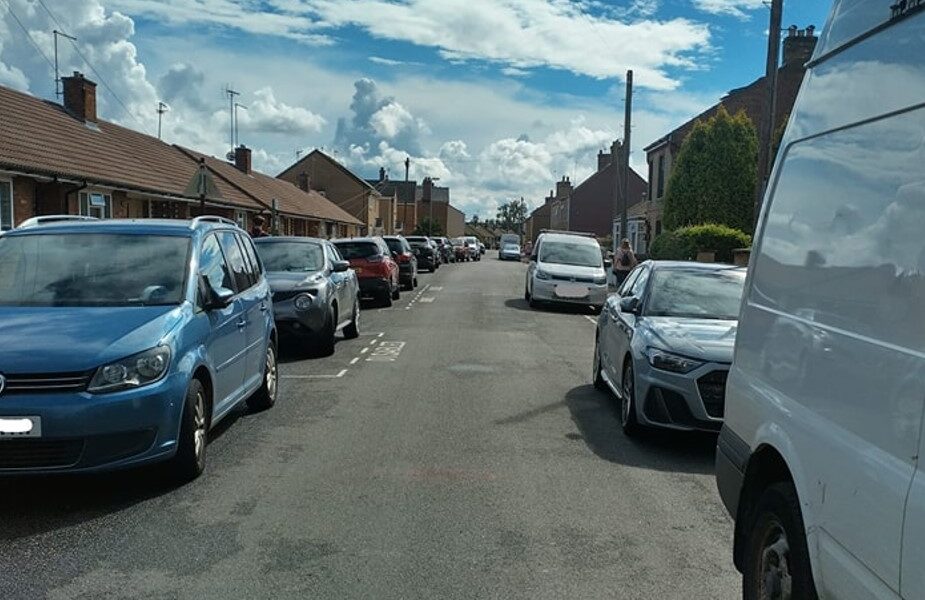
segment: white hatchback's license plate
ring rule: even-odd
[[[0,417],[0,440],[19,438],[32,438],[41,437],[41,418],[36,416],[34,417]]]
[[[556,295],[563,298],[583,298],[589,295],[589,290],[587,286],[572,284],[558,284],[555,289]]]

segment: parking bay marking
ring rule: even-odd
[[[590,321],[592,323],[596,325],[597,324],[597,320],[594,318],[588,315],[584,315],[584,317]]]
[[[400,355],[402,350],[406,343],[402,341],[383,341],[371,352],[368,358],[366,358],[366,362],[394,362]]]
[[[321,379],[342,378],[348,371],[348,369],[343,369],[336,374],[326,374],[304,375],[281,375],[281,378],[288,379]]]

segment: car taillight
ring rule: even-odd
[[[411,257],[411,253],[406,252],[402,252],[399,256],[399,262],[404,263],[405,263],[409,262]]]

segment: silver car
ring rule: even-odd
[[[525,298],[533,308],[542,303],[554,303],[590,306],[599,312],[607,297],[607,277],[600,247],[595,238],[589,235],[570,233],[542,233],[533,248],[527,271],[525,285]]]
[[[520,260],[521,253],[518,245],[514,243],[504,243],[499,251],[499,260]]]
[[[334,352],[336,332],[342,330],[346,339],[359,337],[359,321],[358,280],[348,261],[343,260],[336,247],[327,240],[298,237],[264,237],[253,240],[264,265],[272,292],[275,319],[281,335],[298,336],[321,354],[328,355]]]
[[[612,392],[621,400],[621,425],[627,435],[636,435],[642,426],[687,430],[719,431],[723,420],[726,377],[732,362],[738,315],[746,270],[728,265],[647,261],[631,272],[617,293],[610,296],[598,320],[593,365],[593,382],[598,389]]]

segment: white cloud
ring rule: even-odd
[[[290,134],[305,134],[320,131],[326,121],[323,117],[304,108],[292,106],[277,100],[271,87],[265,87],[254,92],[255,100],[250,104],[245,112],[239,112],[238,120],[240,129],[255,132]]]
[[[368,57],[368,60],[376,64],[387,66],[422,66],[424,63],[413,61],[406,61],[387,58],[373,55]]]
[[[529,75],[529,71],[522,69],[514,67],[506,67],[501,69],[501,72],[505,75],[512,77],[524,77]]]
[[[764,0],[693,0],[694,6],[700,10],[712,14],[723,15],[730,15],[743,20],[749,18],[747,11],[753,11],[765,7]]]

